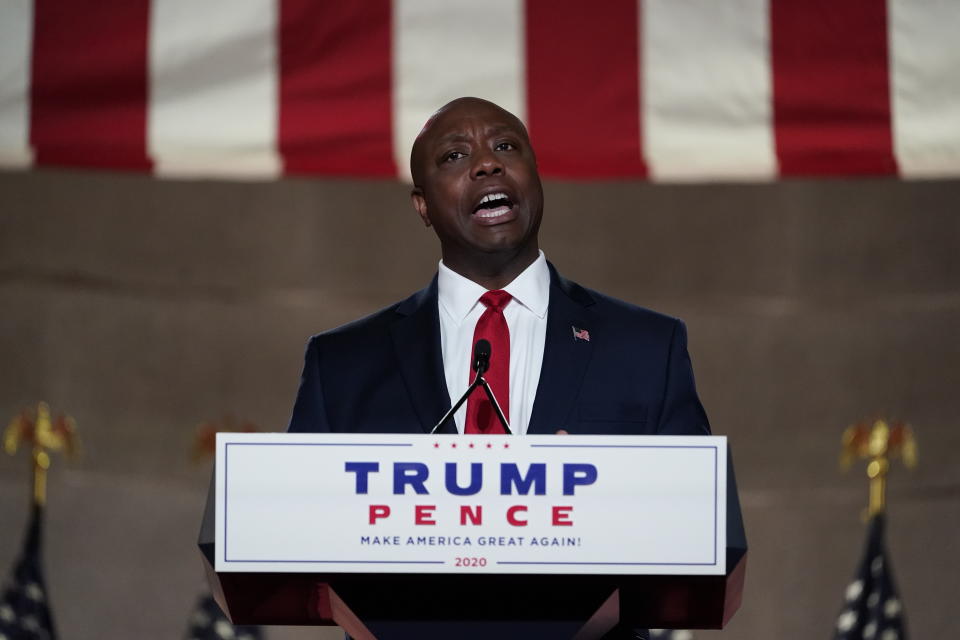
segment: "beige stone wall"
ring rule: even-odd
[[[42,397],[78,419],[86,454],[76,463],[57,462],[51,477],[46,569],[61,635],[72,640],[179,637],[202,577],[194,541],[208,470],[188,460],[195,424],[230,411],[272,430],[284,429],[295,390],[306,336],[386,305],[425,284],[436,266],[437,244],[409,207],[404,186],[393,182],[287,180],[263,183],[177,182],[132,175],[44,171],[0,175],[0,420]],[[698,637],[800,640],[829,636],[845,585],[860,555],[865,481],[836,471],[839,434],[847,423],[878,411],[914,422],[920,439],[921,467],[910,475],[896,468],[891,480],[889,542],[914,638],[938,638],[960,630],[951,606],[960,587],[960,472],[956,401],[960,378],[960,183],[835,180],[752,185],[659,186],[643,183],[549,183],[541,246],[564,274],[586,285],[686,319],[700,392],[716,432],[731,436],[751,548],[744,606],[725,634],[699,633]],[[27,459],[0,457],[0,570],[5,576],[18,548],[26,515]],[[311,629],[272,632],[273,639],[339,637]]]

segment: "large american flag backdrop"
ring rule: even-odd
[[[960,2],[954,0],[486,0],[1,0],[0,5],[0,161],[4,167],[65,166],[136,170],[174,177],[268,178],[288,174],[406,177],[409,145],[427,116],[446,100],[465,94],[486,97],[517,113],[528,123],[544,175],[562,178],[648,178],[654,180],[763,180],[806,175],[898,175],[911,178],[960,176]]]

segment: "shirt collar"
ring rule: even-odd
[[[441,260],[438,271],[438,298],[440,307],[457,323],[463,321],[479,301],[486,289],[480,285],[446,267]],[[541,319],[546,315],[549,302],[550,275],[544,253],[540,251],[536,260],[503,289],[512,295],[515,301],[521,304]]]

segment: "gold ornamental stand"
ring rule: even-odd
[[[68,456],[73,457],[78,454],[80,445],[75,422],[72,417],[62,414],[54,418],[47,403],[39,402],[35,410],[26,409],[14,417],[5,430],[3,439],[5,452],[14,456],[22,442],[32,445],[32,498],[34,506],[43,507],[46,502],[47,472],[51,463],[50,452],[64,451]]]
[[[843,435],[840,465],[843,470],[848,470],[856,459],[868,459],[866,472],[870,482],[868,507],[865,515],[867,519],[884,513],[886,506],[886,481],[891,459],[900,457],[908,469],[916,468],[918,455],[916,440],[912,429],[908,424],[901,422],[890,423],[883,419],[877,419],[871,424],[865,421],[852,425],[846,429]]]

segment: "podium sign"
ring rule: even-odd
[[[494,436],[310,434],[221,434],[217,434],[215,562],[216,572],[265,573],[723,575],[726,571],[727,442],[720,436]]]

